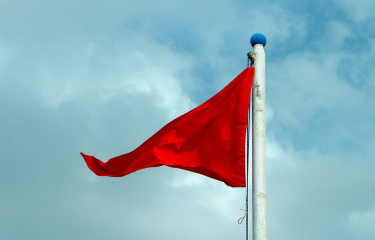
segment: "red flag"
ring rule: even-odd
[[[245,187],[245,140],[252,81],[254,73],[254,67],[248,67],[222,90],[206,102],[169,123],[132,152],[111,159],[105,163],[92,156],[81,153],[88,166],[96,175],[103,176],[120,177],[145,168],[165,165],[171,167],[183,169],[204,175],[223,182],[232,187]]]

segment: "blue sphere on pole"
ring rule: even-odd
[[[263,34],[259,33],[256,33],[251,37],[250,42],[252,47],[253,47],[257,44],[263,44],[261,45],[265,46],[267,41],[265,36]]]

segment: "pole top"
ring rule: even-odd
[[[259,33],[256,33],[251,37],[250,42],[252,47],[253,47],[257,44],[263,44],[261,45],[265,46],[267,41],[265,36],[263,34]]]

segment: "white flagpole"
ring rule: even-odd
[[[264,35],[259,33],[256,33],[251,37],[250,42],[253,47],[255,73],[254,74],[252,90],[252,213],[253,235],[253,240],[267,240],[266,215],[266,128],[265,105],[265,58],[264,47],[266,44],[266,39]]]

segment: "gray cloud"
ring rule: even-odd
[[[104,160],[131,151],[169,121],[206,100],[233,79],[246,65],[245,55],[250,49],[248,41],[253,32],[263,32],[268,38],[266,49],[267,56],[268,196],[268,238],[292,239],[371,239],[375,236],[374,220],[373,154],[374,137],[375,35],[368,21],[373,18],[370,2],[361,1],[362,7],[349,1],[321,2],[250,3],[243,1],[89,1],[73,2],[2,1],[0,9],[0,133],[0,235],[2,239],[213,239],[244,238],[244,225],[237,225],[237,219],[243,216],[245,189],[232,189],[219,182],[191,173],[164,167],[143,170],[122,178],[100,178],[91,173],[79,155],[81,151]]]

